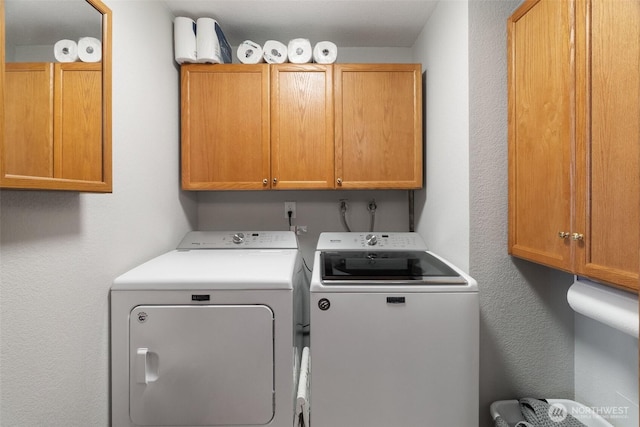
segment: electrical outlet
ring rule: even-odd
[[[287,220],[289,217],[289,212],[292,212],[291,217],[292,218],[296,218],[296,202],[294,201],[285,201],[284,204],[284,216]]]

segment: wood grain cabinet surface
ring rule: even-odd
[[[513,255],[637,292],[640,254],[640,120],[640,40],[636,37],[640,22],[640,1],[576,0],[531,0],[524,3],[508,20],[509,142],[509,252]]]
[[[214,65],[186,64],[181,67],[182,89],[182,187],[191,190],[324,189],[345,188],[420,188],[422,184],[422,111],[420,66],[401,64],[364,65],[276,64],[239,65],[235,64]]]
[[[422,118],[422,85],[420,64],[335,64],[336,120],[336,177],[338,187],[346,189],[420,189],[423,183]]]
[[[5,143],[3,149],[3,184],[10,187],[95,191],[110,191],[110,185],[105,178],[104,160],[102,63],[46,63],[6,63],[5,68]]]

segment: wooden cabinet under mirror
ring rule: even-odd
[[[0,119],[0,184],[1,188],[108,192],[112,191],[111,142],[111,11],[99,0],[73,0],[62,2],[26,2],[18,0],[0,0],[0,18],[4,24],[0,42],[2,68],[0,84],[0,97],[3,101],[3,113]],[[101,54],[91,61],[57,62],[54,54],[54,45],[58,40],[67,39],[76,41],[82,37],[93,37],[100,43]]]

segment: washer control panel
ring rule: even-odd
[[[414,232],[373,232],[369,233],[351,232],[328,232],[320,234],[316,250],[322,251],[335,250],[358,250],[362,249],[369,250],[427,250],[426,245],[420,235]]]
[[[197,249],[298,249],[298,244],[297,239],[294,232],[290,231],[194,231],[187,234],[176,248],[180,250]]]

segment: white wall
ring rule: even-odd
[[[426,138],[425,160],[426,188],[416,192],[416,215],[417,231],[423,236],[431,249],[448,259],[465,271],[469,271],[469,123],[468,89],[469,79],[468,54],[468,17],[466,1],[440,1],[414,45],[414,60],[423,64],[425,103],[425,117],[424,126]]]
[[[580,402],[592,408],[612,424],[619,427],[637,427],[639,423],[638,402],[638,339],[587,317],[576,313],[575,318],[575,399]]]
[[[109,288],[113,279],[133,266],[173,247],[196,222],[195,196],[179,192],[179,111],[178,72],[172,61],[172,18],[159,1],[107,1],[113,12],[113,194],[81,194],[72,192],[16,191],[0,190],[0,425],[15,427],[80,427],[109,425]]]
[[[510,257],[507,253],[507,143],[506,20],[519,4],[520,0],[481,1],[469,1],[469,60],[470,242],[470,273],[479,283],[481,311],[480,358],[480,427],[487,427],[493,425],[488,414],[488,405],[496,400],[530,396],[539,397],[573,398],[574,373],[573,364],[573,313],[566,302],[566,293],[574,276]]]

